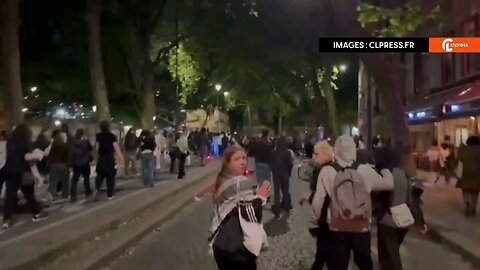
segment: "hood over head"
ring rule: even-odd
[[[346,167],[352,165],[356,160],[357,149],[356,148],[356,144],[354,140],[351,136],[345,135],[341,135],[343,136],[338,137],[335,143],[334,149],[335,159],[338,164],[343,167]]]

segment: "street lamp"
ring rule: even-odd
[[[229,96],[229,92],[227,91],[226,91],[223,93],[225,97],[228,97]]]
[[[30,88],[30,91],[33,92],[37,91],[38,87],[36,86],[34,86]]]
[[[221,90],[222,86],[221,84],[217,84],[216,83],[215,88],[217,92]]]
[[[347,68],[348,67],[344,64],[340,64],[342,65],[339,65],[339,68],[340,72],[345,72]]]

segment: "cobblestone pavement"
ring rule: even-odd
[[[126,270],[131,269],[141,270],[154,269],[183,270],[203,270],[216,269],[213,260],[208,254],[207,241],[208,230],[211,214],[211,203],[206,197],[204,200],[193,204],[142,241],[138,246],[131,249],[122,257],[112,263],[104,269]],[[262,254],[259,260],[260,270],[305,270],[310,269],[315,253],[314,241],[307,231],[307,227],[311,211],[307,205],[302,208],[296,203],[291,216],[285,216],[278,220],[274,219],[272,214],[268,211],[265,212],[265,228],[269,237],[270,248]],[[441,245],[423,237],[419,237],[412,231],[407,238],[401,250],[405,270],[443,270],[471,270],[476,269],[461,257],[445,248]],[[292,195],[295,202],[303,195],[307,193],[308,185],[292,176],[291,183]],[[372,239],[372,254],[376,261],[376,239]],[[350,269],[356,269],[352,265]]]

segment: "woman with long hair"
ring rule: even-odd
[[[7,142],[6,148],[7,150],[5,166],[4,165],[6,189],[5,203],[3,217],[3,229],[8,229],[13,225],[12,218],[17,196],[17,191],[20,189],[24,195],[28,205],[32,213],[32,220],[35,222],[48,218],[48,214],[42,210],[35,198],[34,188],[35,188],[33,177],[31,173],[31,165],[35,158],[32,154],[32,133],[27,124],[20,124],[15,129]]]
[[[256,260],[261,250],[267,243],[266,234],[261,222],[262,218],[262,208],[270,194],[271,190],[270,182],[266,181],[258,188],[255,180],[251,180],[244,176],[247,162],[247,158],[245,150],[237,145],[232,145],[226,149],[223,159],[222,167],[217,177],[213,187],[214,214],[210,231],[211,233],[209,240],[217,265],[220,270],[231,270],[240,269],[244,270],[257,269]]]

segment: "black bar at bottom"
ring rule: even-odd
[[[411,52],[429,52],[429,38],[319,38],[319,53],[346,53],[350,52],[367,53]]]

